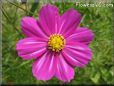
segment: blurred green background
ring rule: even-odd
[[[114,84],[114,71],[113,44],[113,39],[112,37],[114,33],[113,28],[112,22],[113,22],[112,18],[113,12],[112,14],[113,7],[81,7],[76,5],[76,3],[72,2],[74,3],[58,2],[54,3],[50,0],[50,4],[51,3],[57,6],[59,9],[60,14],[61,14],[70,8],[74,8],[79,11],[82,15],[81,27],[82,26],[87,27],[94,31],[95,37],[94,41],[90,44],[90,47],[93,51],[93,58],[91,62],[84,68],[83,69],[79,68],[75,68],[75,78],[69,83],[67,84]],[[58,80],[59,79],[54,78],[50,80],[45,82],[43,81],[39,81],[34,78],[32,74],[31,68],[33,60],[25,61],[21,59],[21,58],[17,56],[17,53],[15,49],[15,46],[18,40],[19,40],[25,37],[24,36],[21,31],[20,28],[20,20],[21,20],[23,16],[28,16],[26,15],[32,16],[36,18],[38,18],[38,12],[43,5],[45,3],[41,3],[37,4],[31,3],[23,4],[15,2],[6,2],[8,3],[3,3],[2,8],[2,34],[2,75],[3,73],[2,80],[2,84],[62,84],[64,83]]]

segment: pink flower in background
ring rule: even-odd
[[[23,33],[26,35],[26,38],[22,39],[18,42],[16,46],[16,50],[18,51],[18,55],[24,59],[25,60],[35,59],[35,63],[34,61],[32,67],[32,72],[35,77],[39,80],[48,80],[52,78],[53,77],[55,77],[65,82],[69,81],[74,78],[75,73],[74,68],[75,67],[85,67],[87,63],[91,60],[92,56],[92,52],[90,48],[88,47],[89,43],[93,40],[94,35],[91,30],[88,29],[84,27],[79,27],[79,26],[81,19],[81,15],[76,10],[72,9],[70,9],[60,16],[58,10],[58,8],[54,6],[48,4],[41,9],[39,13],[39,20],[37,20],[31,17],[24,17],[21,22],[21,25]]]

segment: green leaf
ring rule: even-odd
[[[100,77],[100,73],[96,73],[94,77],[91,77],[91,79],[96,85],[99,81]]]
[[[30,63],[32,61],[30,60],[27,61],[22,63],[16,68],[19,68]]]
[[[38,7],[39,3],[33,3],[30,11],[29,16],[33,16],[33,15],[35,11]]]

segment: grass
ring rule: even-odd
[[[80,12],[82,14],[83,18],[81,22],[81,26],[87,27],[94,31],[95,37],[94,41],[92,42],[90,46],[93,51],[93,58],[91,62],[84,68],[83,69],[79,68],[75,68],[75,78],[69,83],[67,84],[114,84],[114,72],[113,74],[114,69],[113,48],[113,42],[112,44],[113,38],[112,38],[114,31],[113,33],[112,21],[113,23],[112,16],[112,7],[81,7],[77,6],[73,3],[54,3],[59,9],[61,14],[70,8],[74,8]],[[3,12],[2,21],[2,75],[3,73],[2,80],[2,84],[58,84],[58,83],[62,84],[62,82],[55,78],[45,82],[43,81],[39,81],[34,78],[32,74],[31,67],[33,60],[27,61],[22,60],[17,54],[16,49],[15,51],[15,46],[18,40],[19,40],[25,37],[24,36],[21,31],[20,28],[20,21],[23,16],[25,16],[29,15],[34,17],[37,18],[38,12],[43,4],[41,3],[37,6],[33,7],[32,3],[26,4],[15,3],[11,2],[13,3],[6,2],[8,3],[3,3],[2,12]]]

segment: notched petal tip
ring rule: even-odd
[[[55,58],[51,53],[45,52],[47,53],[43,54],[41,58],[37,59],[36,60],[33,64],[32,67],[32,72],[34,77],[38,80],[45,80],[43,81],[49,80],[54,76],[55,72],[56,59]]]
[[[22,39],[18,41],[16,45],[16,49],[18,53],[18,57],[19,55],[21,58],[25,60],[34,59],[39,57],[46,51],[46,47],[45,46],[47,45],[46,42],[44,42],[35,38],[24,38],[26,39]]]
[[[32,19],[33,21],[33,18],[29,16],[24,16],[21,20],[21,26],[24,22],[25,24],[28,20]]]
[[[75,42],[73,42],[69,44],[68,43],[65,49],[64,50],[63,55],[67,62],[73,66],[74,67],[75,66],[83,68],[89,63],[92,58],[92,54],[93,56],[92,51],[87,45],[81,43]]]
[[[59,29],[58,27],[59,31],[57,31],[65,36],[63,37],[67,37],[72,34],[73,34],[73,33],[79,25],[81,20],[81,15],[78,11],[73,8],[72,8],[68,10],[64,13],[63,12],[63,16],[62,14],[59,22]]]
[[[92,42],[94,38],[94,34],[92,30],[85,27],[79,27],[74,31],[75,32],[66,39],[68,42],[71,41],[73,42],[74,41],[86,44],[87,45],[88,45]]]
[[[75,72],[72,66],[67,63],[62,54],[57,58],[58,60],[57,61],[56,72],[55,76],[60,80],[64,82],[69,82],[74,78]]]
[[[59,12],[57,7],[49,4],[47,4],[41,8],[39,12],[39,22],[46,34],[48,34],[50,36],[52,34],[56,33],[58,19],[60,16],[59,17]]]
[[[75,9],[73,8],[69,8],[71,9],[67,10],[75,13],[81,17],[82,17],[81,13]]]

